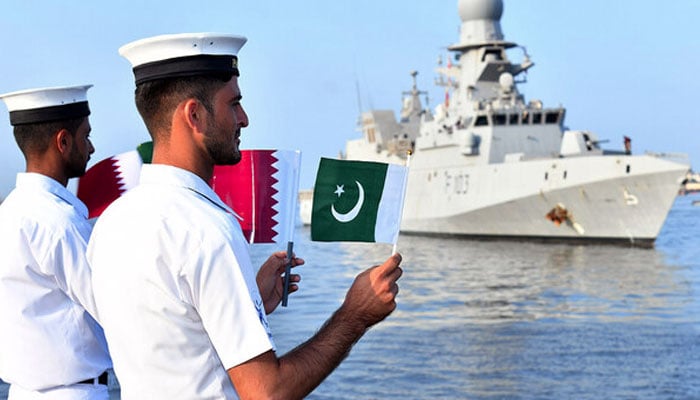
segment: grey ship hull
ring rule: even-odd
[[[650,156],[633,157],[609,157],[587,157],[565,161],[556,161],[559,172],[566,170],[571,183],[551,182],[534,181],[527,177],[545,175],[529,171],[545,170],[553,164],[552,160],[545,160],[467,168],[461,168],[469,178],[467,193],[445,193],[445,180],[433,179],[434,185],[425,184],[427,173],[413,169],[410,178],[401,232],[440,235],[452,235],[485,238],[507,238],[567,241],[617,242],[646,247],[651,246],[659,233],[678,190],[678,180],[687,171],[683,166]],[[618,160],[646,165],[661,171],[632,174],[615,171]],[[571,218],[557,225],[545,216],[558,204],[565,206]],[[586,175],[577,179],[577,168]],[[613,171],[607,170],[612,165]]]

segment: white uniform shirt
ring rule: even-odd
[[[96,377],[111,366],[102,330],[86,311],[95,312],[90,270],[85,258],[85,252],[91,229],[87,219],[87,207],[63,186],[51,178],[35,173],[21,173],[17,175],[16,187],[0,206],[0,348],[0,379],[28,390],[50,389]]]
[[[226,371],[273,348],[264,309],[250,261],[248,245],[232,212],[201,178],[185,170],[165,165],[143,165],[140,184],[113,203],[102,215],[95,226],[88,248],[88,259],[92,267],[98,318],[105,331],[124,399],[204,399],[237,398]]]

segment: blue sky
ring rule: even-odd
[[[457,11],[457,0],[414,1],[382,0],[274,2],[237,0],[186,2],[179,0],[90,2],[75,0],[51,1],[5,1],[0,14],[0,93],[30,88],[91,83],[96,86],[90,90],[92,137],[96,150],[90,164],[130,149],[149,138],[133,104],[133,77],[128,62],[117,54],[118,47],[133,40],[158,34],[208,31],[242,34],[250,40],[240,53],[242,100],[252,122],[242,135],[242,147],[296,149],[302,150],[301,188],[311,188],[320,156],[335,157],[346,141],[360,136],[355,127],[359,108],[399,109],[401,91],[411,88],[410,70],[419,70],[418,85],[431,93],[431,108],[443,97],[442,90],[432,85],[436,60],[447,55],[445,47],[458,41],[460,20]],[[632,137],[633,152],[686,152],[696,171],[700,162],[700,124],[696,118],[700,48],[697,18],[700,13],[700,0],[657,2],[630,0],[505,0],[505,10],[501,23],[506,39],[524,45],[536,65],[529,71],[527,83],[518,87],[527,99],[540,99],[546,105],[567,107],[566,125],[572,129],[587,129],[610,141],[606,146],[621,150],[623,134]],[[0,107],[0,196],[5,196],[14,186],[15,173],[24,169],[24,162],[14,142],[5,107]],[[519,62],[518,52],[510,55]]]

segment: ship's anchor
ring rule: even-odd
[[[556,226],[560,226],[562,222],[565,223],[577,232],[578,234],[583,235],[585,232],[584,228],[578,223],[574,220],[573,215],[562,203],[558,203],[555,207],[546,214],[546,218],[553,222]]]

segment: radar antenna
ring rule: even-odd
[[[426,105],[429,105],[428,91],[424,91],[418,90],[417,83],[417,78],[418,72],[415,70],[413,70],[409,73],[412,77],[413,83],[411,91],[403,91],[401,96],[409,96],[414,99],[417,99],[421,95],[425,95]]]

